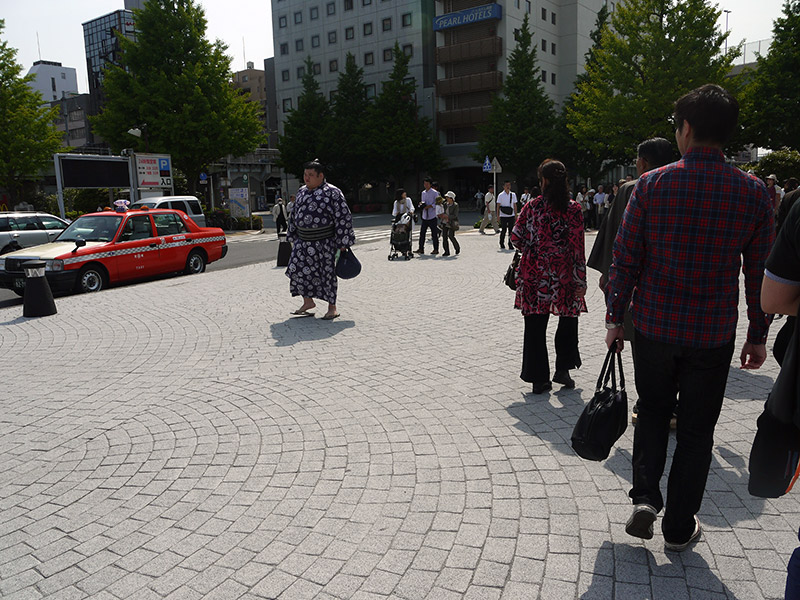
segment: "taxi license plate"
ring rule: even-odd
[[[15,278],[13,284],[15,289],[24,289],[25,287],[25,279],[23,278]]]

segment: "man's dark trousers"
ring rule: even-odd
[[[662,523],[662,531],[667,542],[681,543],[689,539],[694,530],[694,516],[700,509],[712,457],[714,431],[721,409],[734,347],[734,340],[721,347],[709,349],[694,348],[655,341],[647,338],[637,330],[635,334],[636,351],[635,364],[635,377],[638,396],[638,415],[634,438],[633,463],[633,486],[629,494],[635,504],[651,504],[658,512],[665,506],[659,485],[665,466],[671,418],[674,410],[677,416],[676,445],[668,481],[666,509]],[[676,402],[679,389],[680,401]]]
[[[438,253],[439,243],[437,219],[433,218],[434,219],[422,219],[421,221],[419,245],[419,252],[423,252],[426,238],[426,232],[430,227],[434,251]]]
[[[282,231],[286,231],[288,229],[286,219],[281,213],[275,220],[275,222],[278,235]]]

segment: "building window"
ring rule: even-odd
[[[546,40],[542,39],[542,51],[545,52],[546,52],[547,48],[547,44]]]
[[[337,41],[337,33],[334,29],[334,31],[330,31],[328,34],[328,40],[329,44],[335,44]]]
[[[313,35],[311,38],[311,47],[314,48],[318,48],[320,45],[320,36],[318,35]]]
[[[282,73],[282,81],[286,82],[290,80],[290,74],[289,70],[283,70]]]
[[[344,10],[347,11],[353,10],[353,0],[344,0]]]
[[[291,98],[287,98],[283,99],[283,110],[284,112],[288,112],[292,110],[292,103]]]
[[[530,0],[526,0],[526,10],[527,14],[531,14],[531,11],[532,9]]]
[[[303,78],[305,74],[305,70],[304,66],[301,66],[297,67],[297,79],[301,79]]]
[[[384,18],[382,21],[382,31],[386,32],[387,31],[391,31],[392,27],[392,21],[391,17],[387,17],[389,18]]]
[[[288,55],[289,53],[289,48],[288,43],[281,43],[280,46],[280,54],[283,55]]]
[[[551,73],[551,84],[554,85],[556,84],[556,75],[555,73]]]
[[[329,93],[329,98],[330,102],[333,102],[337,96],[338,90],[331,90]]]
[[[304,50],[304,46],[303,39],[297,39],[295,42],[295,47],[297,52],[301,52]]]
[[[327,5],[327,15],[330,16],[335,15],[336,10],[335,6],[335,2],[329,2]]]
[[[362,6],[367,6],[372,4],[372,0],[362,0]]]
[[[302,22],[302,12],[298,12],[300,11],[294,13],[294,23],[297,24],[301,24]]]
[[[354,28],[352,27],[347,27],[345,30],[345,34],[346,40],[352,40],[354,37]]]
[[[372,22],[368,22],[363,24],[363,34],[364,36],[368,36],[372,34],[373,30]]]
[[[321,64],[319,63],[314,63],[313,66],[313,74],[316,75],[320,75],[321,73]]]
[[[543,7],[541,10],[541,16],[542,20],[547,20],[547,12],[546,8]]]
[[[545,83],[547,83],[547,72],[544,70],[542,70],[541,75],[541,80]]]
[[[287,26],[287,17],[284,15],[279,17],[279,28],[286,28]]]
[[[372,52],[368,52],[364,54],[364,64],[367,65],[373,65],[374,63],[374,55]]]
[[[413,45],[411,44],[407,44],[403,45],[402,50],[405,55],[409,57],[413,56]]]
[[[383,50],[383,58],[384,62],[389,62],[392,60],[392,56],[393,52],[392,48],[387,48]]]
[[[314,20],[318,19],[319,15],[318,7],[315,6],[310,8],[310,20]]]
[[[551,22],[554,26],[556,23],[556,14],[553,12],[551,12]]]
[[[412,24],[412,13],[404,13],[401,18],[402,20],[402,27],[410,27]]]
[[[520,7],[520,0],[516,0],[516,8],[519,9]]]
[[[66,75],[63,71],[61,74],[61,79],[64,80],[66,79]]]
[[[371,99],[375,98],[376,94],[376,85],[374,84],[370,84],[365,87],[365,90],[367,99]]]
[[[329,61],[329,72],[337,72],[338,70],[338,59],[334,59]]]
[[[242,82],[248,82],[249,80],[249,76],[246,74],[245,73],[242,77]]]
[[[556,53],[556,45],[555,43],[551,43],[551,52],[554,56]]]

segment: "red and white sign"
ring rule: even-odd
[[[158,188],[171,187],[171,161],[169,155],[142,154],[136,154],[136,166],[138,185],[139,188]]]

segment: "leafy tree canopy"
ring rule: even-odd
[[[736,94],[737,81],[728,78],[731,64],[738,54],[738,49],[722,54],[720,48],[728,34],[719,32],[716,23],[721,11],[704,0],[628,0],[619,3],[611,18],[611,26],[602,30],[601,45],[594,54],[595,61],[586,65],[586,77],[578,82],[574,98],[567,110],[567,126],[577,143],[597,157],[618,164],[630,162],[640,141],[656,136],[672,139],[674,132],[669,119],[676,99],[687,92],[706,83],[720,84]]]
[[[141,152],[171,153],[174,164],[187,175],[190,189],[194,191],[198,176],[205,165],[228,154],[243,155],[264,142],[258,104],[249,101],[231,85],[230,57],[225,55],[226,47],[219,39],[212,44],[205,37],[207,23],[203,9],[192,0],[148,0],[142,10],[135,10],[137,33],[136,42],[120,37],[122,51],[121,66],[109,66],[104,73],[103,90],[105,101],[103,112],[92,119],[95,129],[116,151],[129,146]],[[126,132],[133,127],[143,128],[143,135],[139,140]]]
[[[503,85],[501,93],[494,98],[487,123],[480,129],[479,152],[475,159],[482,160],[485,155],[498,158],[504,168],[524,180],[533,173],[541,162],[555,150],[555,113],[553,104],[544,91],[537,64],[536,46],[532,42],[527,13],[517,36],[516,45],[508,58],[508,73]]]
[[[22,67],[16,60],[16,49],[10,47],[6,41],[0,38],[0,124],[0,186],[8,191],[12,205],[19,201],[25,181],[38,177],[39,172],[53,161],[53,154],[62,148],[61,133],[55,128],[54,121],[58,109],[44,106],[41,94],[28,86],[33,76],[21,77]],[[0,36],[4,29],[4,21],[0,18]]]
[[[742,119],[750,141],[762,147],[773,148],[787,147],[800,148],[800,71],[800,44],[797,39],[800,28],[800,0],[791,0],[784,3],[782,16],[775,20],[773,28],[773,39],[768,54],[758,58],[758,65],[746,90],[742,108]]]

